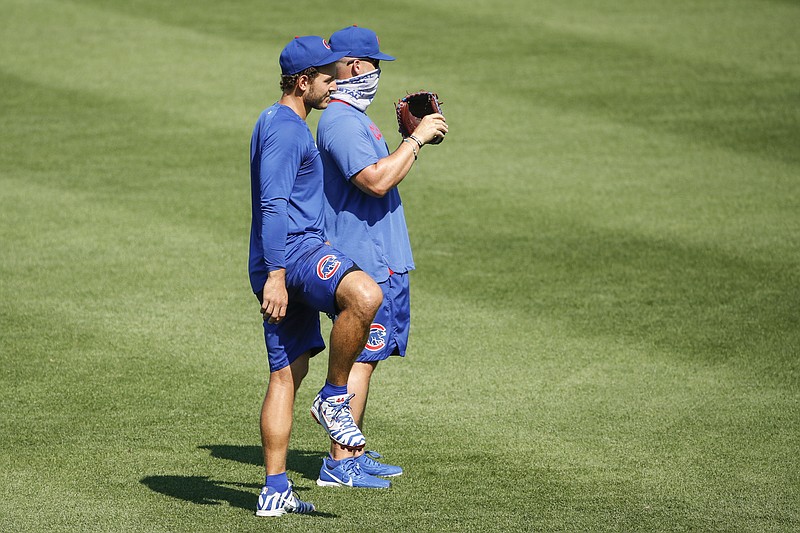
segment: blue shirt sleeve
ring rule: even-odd
[[[335,128],[330,127],[325,130],[324,141],[325,147],[343,175],[349,180],[353,176],[368,166],[377,162],[381,158],[376,154],[372,139],[369,136],[369,130],[363,126],[355,116],[349,115],[341,115],[337,117]]]
[[[280,128],[270,128],[270,132],[265,136],[261,151],[260,188],[262,239],[263,253],[268,271],[285,268],[285,252],[289,221],[287,212],[289,199],[305,152],[305,132],[295,124],[285,121]]]

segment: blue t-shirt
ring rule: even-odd
[[[317,128],[317,141],[324,168],[325,218],[325,232],[332,244],[351,258],[366,272],[378,282],[386,281],[390,270],[400,274],[415,269],[404,213],[399,193],[396,187],[380,198],[367,195],[351,182],[350,178],[368,166],[389,155],[389,151],[381,132],[366,114],[343,102],[334,100],[322,114]]]
[[[285,257],[294,246],[307,237],[324,241],[324,197],[322,189],[323,167],[313,137],[306,123],[289,107],[277,103],[262,112],[254,128],[251,140],[251,189],[252,215],[249,260],[250,283],[254,292],[262,291],[269,271],[286,267]]]

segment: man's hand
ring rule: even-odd
[[[279,270],[270,271],[263,290],[263,297],[261,311],[264,320],[272,324],[278,323],[285,317],[288,304],[288,295],[285,282],[285,269],[277,269]]]
[[[416,139],[420,147],[425,144],[437,144],[442,142],[447,131],[447,127],[440,102],[436,93],[422,90],[402,97],[395,105],[398,125],[398,130],[403,138],[413,137],[412,141]]]
[[[420,123],[411,134],[424,144],[428,144],[435,139],[444,137],[448,131],[448,127],[444,116],[438,113],[434,113],[423,117]]]

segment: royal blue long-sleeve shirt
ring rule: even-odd
[[[318,238],[324,242],[324,203],[322,162],[313,137],[306,123],[289,107],[277,103],[262,112],[253,130],[250,155],[252,215],[249,260],[249,271],[251,286],[255,293],[262,291],[269,271],[286,267],[286,253],[294,244],[307,237]]]

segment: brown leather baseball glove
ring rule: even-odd
[[[399,127],[399,131],[403,138],[409,137],[417,127],[424,116],[435,113],[442,113],[441,104],[436,93],[425,91],[419,91],[408,95],[399,100],[396,104],[396,114]],[[443,139],[443,137],[437,137],[428,144],[439,144]]]

